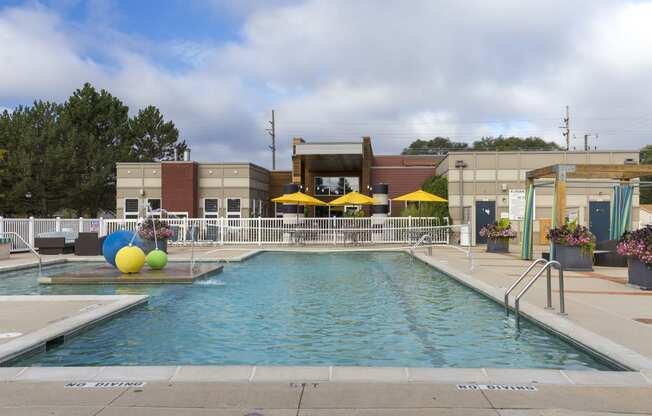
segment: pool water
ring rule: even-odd
[[[405,253],[389,252],[343,253],[262,253],[242,263],[227,263],[222,273],[189,285],[133,286],[38,286],[34,272],[14,272],[0,279],[0,294],[150,294],[150,303],[84,332],[62,345],[12,364],[52,366],[145,365],[344,365],[434,367],[508,367],[519,368],[608,369],[591,356],[528,322],[523,322],[519,332],[500,306]],[[71,264],[47,269],[47,274],[84,265]]]

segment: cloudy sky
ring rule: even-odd
[[[652,1],[553,0],[537,1],[509,0],[422,1],[358,0],[238,0],[138,0],[54,0],[50,1],[0,1],[0,109],[31,103],[34,99],[62,100],[87,81],[120,97],[133,111],[150,104],[158,106],[178,127],[193,149],[193,159],[205,161],[250,161],[266,166],[272,165],[265,128],[272,108],[276,110],[280,167],[289,167],[291,137],[300,136],[308,140],[341,140],[372,136],[376,154],[396,153],[415,139],[446,135],[456,141],[472,141],[484,135],[535,135],[561,142],[560,124],[566,104],[571,108],[572,147],[583,147],[583,134],[599,135],[589,141],[600,148],[639,148],[652,140]]]

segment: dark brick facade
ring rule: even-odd
[[[165,162],[161,164],[161,180],[163,208],[168,211],[173,212],[188,212],[189,217],[196,218],[199,216],[198,205],[199,198],[198,187],[198,164],[195,162]]]

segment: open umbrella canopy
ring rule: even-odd
[[[304,205],[310,205],[327,206],[328,204],[320,200],[309,195],[305,194],[301,192],[294,192],[296,193],[286,194],[272,199],[273,203],[274,202],[289,204]]]
[[[375,199],[357,192],[350,192],[330,202],[329,205],[337,206],[352,205],[372,205],[378,203]]]
[[[440,197],[422,190],[417,191],[413,192],[391,199],[394,201],[417,202],[449,202],[445,199]]]

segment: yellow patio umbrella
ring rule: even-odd
[[[447,200],[438,196],[422,190],[416,191],[391,199],[394,201],[417,202],[448,202]]]
[[[328,204],[320,200],[309,195],[305,194],[301,192],[294,192],[296,193],[286,194],[272,199],[272,202],[300,205],[310,205],[327,206]]]
[[[350,192],[330,202],[329,205],[337,206],[352,205],[371,205],[379,203],[374,199],[368,196],[362,194],[358,192]]]

